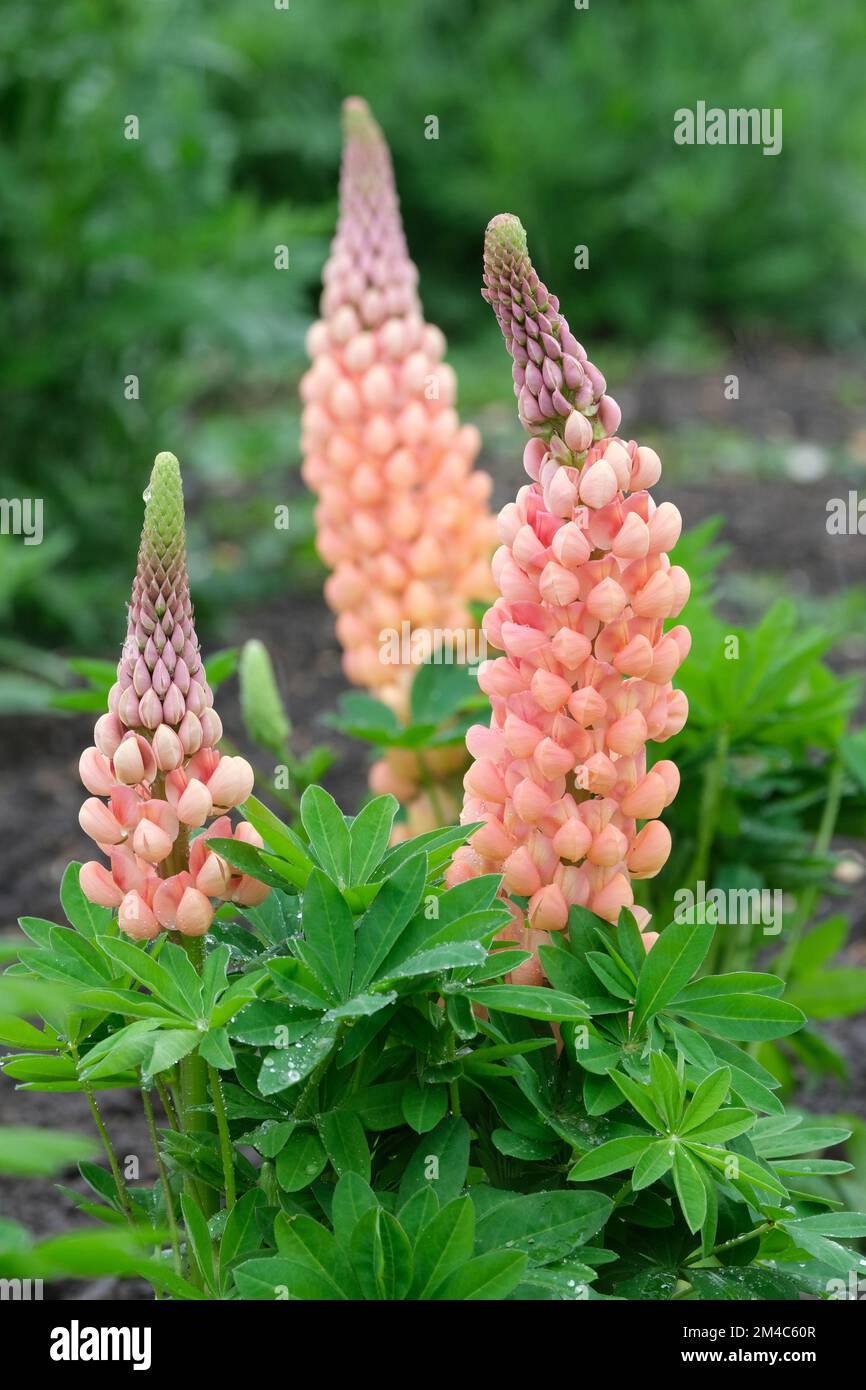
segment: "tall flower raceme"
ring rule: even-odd
[[[364,101],[353,97],[344,103],[344,138],[338,227],[325,268],[320,320],[311,327],[306,344],[313,363],[301,382],[303,477],[316,496],[317,549],[331,572],[324,588],[327,601],[336,614],[345,674],[405,718],[415,670],[411,653],[426,645],[431,652],[474,631],[468,601],[493,597],[488,560],[495,544],[495,523],[487,504],[491,489],[490,476],[471,467],[481,444],[477,429],[461,422],[455,409],[456,378],[444,360],[445,340],[439,329],[425,321],[417,290],[418,274],[406,247],[389,151],[379,128]],[[392,791],[405,802],[417,789],[418,767],[412,755],[391,755],[374,766],[370,778],[376,792]],[[454,771],[455,756],[439,749],[432,772]],[[386,636],[400,634],[400,659],[395,662]]]
[[[245,758],[222,756],[216,747],[223,731],[200,657],[187,574],[183,498],[179,464],[174,456],[164,452],[156,458],[145,498],[145,516],[128,617],[127,633],[107,711],[95,724],[94,745],[83,752],[79,765],[81,778],[90,795],[80,808],[79,823],[109,860],[108,866],[93,860],[81,866],[80,887],[91,902],[118,910],[119,927],[132,938],[149,939],[165,929],[196,937],[207,932],[214,914],[213,898],[250,906],[262,901],[269,890],[256,880],[237,873],[206,845],[210,837],[233,837],[261,848],[263,842],[253,827],[243,821],[233,830],[227,811],[243,802],[253,789],[253,772]],[[188,832],[202,829],[191,844]]]
[[[529,901],[525,915],[515,906],[516,925],[543,933],[565,928],[571,904],[583,905],[614,924],[627,906],[645,929],[649,913],[634,905],[632,881],[656,875],[671,852],[670,833],[659,817],[678,792],[679,774],[671,760],[660,760],[647,771],[646,742],[663,742],[681,729],[687,717],[687,698],[670,681],[690,649],[690,634],[682,624],[664,631],[665,620],[677,617],[690,594],[688,577],[666,554],[680,536],[681,516],[672,503],[655,504],[649,492],[662,469],[655,451],[619,437],[620,410],[530,262],[524,230],[516,217],[505,213],[493,219],[486,232],[483,297],[493,306],[512,358],[519,416],[530,437],[523,456],[530,481],[498,515],[500,545],[492,567],[501,594],[483,620],[488,642],[504,654],[482,665],[478,681],[492,703],[490,727],[473,726],[466,739],[474,761],[465,778],[464,822],[485,822],[455,857],[448,877],[452,883],[486,872],[502,872],[504,892]],[[532,930],[523,938],[531,944],[539,940]]]

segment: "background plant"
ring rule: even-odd
[[[28,1089],[80,1089],[98,1116],[98,1093],[106,1087],[137,1087],[153,1116],[155,1091],[163,1101],[168,1127],[151,1126],[158,1181],[131,1189],[124,1183],[103,1125],[109,1169],[82,1168],[93,1195],[80,1202],[91,1216],[164,1250],[163,1258],[119,1262],[171,1298],[432,1299],[703,1297],[795,1298],[857,1268],[861,1257],[841,1242],[866,1234],[866,1221],[817,1189],[820,1179],[849,1165],[813,1156],[847,1131],[784,1117],[775,1082],[738,1043],[795,1032],[803,1015],[780,997],[782,981],[760,974],[692,979],[712,941],[713,926],[670,925],[647,956],[634,920],[625,911],[616,930],[579,908],[545,955],[553,987],[509,985],[502,978],[528,955],[512,948],[488,949],[507,914],[496,900],[497,875],[444,889],[443,868],[469,828],[446,828],[388,849],[395,801],[378,797],[355,818],[343,817],[328,794],[313,786],[302,798],[304,841],[252,799],[243,809],[266,840],[263,850],[228,839],[214,847],[273,887],[258,908],[220,908],[200,977],[167,936],[147,945],[124,942],[112,917],[87,905],[71,865],[62,893],[69,926],[22,922],[35,945],[24,947],[13,980],[47,979],[73,985],[80,1004],[63,1012],[35,998],[44,1026],[6,1026],[5,1039],[25,1045],[4,1067]],[[177,1084],[177,1059],[192,1047],[207,1059],[212,1091],[192,1112]],[[557,1047],[550,1023],[558,1022],[566,1046]]]

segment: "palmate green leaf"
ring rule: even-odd
[[[266,1204],[265,1193],[257,1187],[249,1190],[238,1199],[228,1216],[219,1244],[219,1284],[224,1295],[228,1292],[231,1268],[234,1263],[250,1255],[261,1247],[262,1239],[256,1216]]]
[[[67,867],[62,878],[60,892],[60,900],[68,920],[73,927],[87,937],[94,939],[101,937],[109,931],[113,920],[113,911],[94,904],[87,899],[80,887],[79,879],[81,866],[80,862],[71,862]]]
[[[494,1129],[490,1136],[495,1148],[505,1156],[517,1158],[526,1161],[542,1161],[552,1159],[562,1145],[558,1137],[545,1141],[534,1139],[504,1128]]]
[[[329,998],[325,987],[311,969],[301,961],[293,957],[281,957],[268,963],[268,970],[281,992],[285,994],[291,1002],[306,1010],[322,1012],[333,1004],[333,1000]]]
[[[447,1112],[448,1100],[447,1088],[443,1085],[424,1085],[413,1081],[406,1083],[402,1101],[402,1113],[407,1124],[418,1134],[424,1134],[435,1128]]]
[[[650,1089],[657,1108],[667,1123],[668,1128],[673,1128],[680,1116],[684,1100],[684,1085],[669,1057],[663,1051],[655,1050],[650,1053]]]
[[[364,1213],[351,1235],[349,1248],[353,1268],[364,1297],[372,1301],[384,1300],[397,1301],[405,1298],[412,1283],[413,1271],[413,1255],[409,1240],[396,1218],[377,1205]]]
[[[275,1166],[277,1181],[285,1192],[298,1192],[311,1185],[323,1170],[328,1161],[328,1155],[320,1138],[312,1129],[295,1130],[277,1156]]]
[[[146,1251],[155,1241],[164,1239],[164,1233],[156,1232],[149,1226],[134,1230],[124,1223],[107,1229],[83,1230],[68,1232],[38,1243],[22,1254],[22,1266],[9,1273],[55,1281],[65,1276],[91,1279],[103,1276],[146,1279],[153,1286],[167,1291],[176,1299],[201,1299],[206,1296],[190,1283],[176,1274],[166,1261],[149,1257]]]
[[[310,841],[311,846],[321,866],[340,888],[347,887],[351,880],[351,845],[349,831],[344,817],[332,796],[319,786],[314,785],[306,788],[301,798],[300,809],[302,823]]]
[[[784,1227],[796,1240],[804,1232],[847,1240],[863,1239],[866,1235],[866,1213],[839,1211],[801,1217],[784,1222]]]
[[[350,849],[350,882],[354,884],[365,884],[387,849],[398,804],[392,795],[384,795],[373,799],[362,808],[349,827]]]
[[[379,968],[386,959],[417,908],[425,885],[427,870],[426,854],[417,854],[399,867],[384,883],[375,900],[358,925],[355,967],[353,986],[356,993],[364,990],[376,976]]]
[[[355,936],[352,914],[339,889],[327,874],[315,868],[309,876],[303,900],[302,924],[304,937],[304,953],[321,980],[340,1003],[349,998],[355,949]]]
[[[268,1052],[263,1059],[257,1082],[260,1093],[264,1096],[272,1095],[298,1084],[313,1071],[316,1066],[327,1057],[336,1044],[338,1024],[324,1022],[319,1024],[309,1033],[292,1045],[275,1048]]]
[[[0,1128],[0,1173],[12,1176],[31,1177],[49,1177],[91,1155],[96,1147],[95,1140],[87,1136],[34,1127],[5,1125]]]
[[[766,994],[720,994],[689,998],[685,1003],[675,999],[668,1004],[671,1011],[701,1024],[724,1037],[740,1041],[756,1041],[786,1036],[799,1030],[806,1020],[802,1011],[791,1003]]]
[[[431,1297],[440,1301],[499,1301],[504,1299],[519,1285],[527,1266],[527,1255],[506,1250],[499,1250],[475,1257],[448,1276]]]
[[[584,1244],[604,1226],[613,1209],[612,1200],[604,1194],[592,1191],[554,1190],[524,1194],[492,1193],[477,1197],[476,1247],[479,1252],[505,1247],[525,1250],[535,1262],[565,1258],[575,1248]],[[476,1190],[472,1189],[470,1195],[476,1200]]]
[[[601,982],[604,988],[614,997],[630,1003],[634,1001],[634,987],[617,965],[605,954],[599,952],[591,951],[585,957],[586,963]]]
[[[410,1296],[417,1300],[429,1299],[445,1278],[472,1258],[475,1233],[475,1211],[470,1197],[463,1197],[454,1200],[441,1209],[423,1229],[414,1251],[414,1277]]]
[[[319,1130],[327,1155],[338,1177],[352,1172],[369,1181],[371,1170],[371,1159],[364,1128],[356,1113],[339,1109],[328,1112],[320,1117]]]
[[[637,1033],[646,1022],[667,1005],[687,983],[703,961],[711,943],[714,929],[712,925],[673,922],[663,930],[652,951],[647,954],[638,982],[632,1024],[632,1033]]]
[[[288,1221],[282,1217],[278,1217],[275,1227],[279,1254],[269,1258],[246,1261],[233,1272],[242,1299],[260,1299],[341,1300],[357,1297],[358,1289],[346,1259],[332,1234],[309,1216],[299,1215]]]
[[[399,1199],[402,1204],[417,1192],[429,1187],[443,1206],[460,1194],[465,1183],[468,1169],[470,1138],[469,1127],[463,1117],[449,1116],[441,1121],[434,1130],[424,1136],[407,1164],[399,1187]]]
[[[356,1173],[348,1171],[339,1179],[334,1190],[331,1212],[331,1220],[337,1241],[344,1247],[348,1247],[352,1233],[363,1215],[371,1208],[379,1205],[378,1199],[366,1180]]]
[[[803,936],[797,943],[792,955],[790,971],[792,979],[809,975],[841,952],[847,938],[850,927],[848,919],[842,915],[835,915],[826,919]]]
[[[143,948],[120,938],[103,940],[102,949],[128,973],[160,1000],[181,1017],[194,1021],[197,1016],[169,971]]]
[[[568,1174],[569,1181],[595,1181],[612,1174],[633,1168],[649,1149],[657,1147],[653,1136],[623,1136],[603,1143],[582,1156]]]
[[[63,1046],[57,1033],[47,1024],[41,1030],[25,1019],[12,1016],[1,1016],[0,1021],[0,1044],[11,1047],[32,1050],[55,1050]]]
[[[438,1200],[433,1192],[428,1188],[416,1193],[399,1207],[397,1214],[401,1225],[414,1246],[423,1231],[439,1210]]]
[[[205,1062],[219,1070],[229,1071],[235,1067],[235,1057],[228,1036],[227,1031],[223,1028],[216,1028],[200,1036],[199,1053]]]
[[[631,1180],[634,1191],[640,1191],[656,1182],[668,1172],[672,1166],[676,1150],[673,1144],[666,1138],[652,1143],[645,1149],[635,1164]]]
[[[628,1102],[654,1130],[664,1133],[666,1128],[664,1121],[655,1103],[649,1087],[642,1085],[623,1073],[613,1070],[609,1075],[609,1080],[613,1082]]]
[[[208,848],[217,853],[233,867],[271,887],[285,891],[288,884],[292,889],[304,888],[310,871],[276,855],[270,854],[248,843],[231,838],[213,837],[208,839]]]
[[[731,1074],[729,1068],[723,1067],[713,1072],[699,1083],[686,1109],[679,1127],[679,1133],[684,1134],[704,1124],[722,1106],[730,1088]]]
[[[684,1135],[689,1142],[696,1141],[713,1145],[721,1144],[750,1130],[755,1122],[754,1112],[744,1108],[728,1107],[718,1111],[710,1118]]]
[[[866,971],[852,966],[814,971],[807,976],[794,979],[787,992],[789,1002],[801,1009],[811,1019],[844,1017],[861,1012],[866,1006]]]
[[[207,1288],[215,1297],[218,1293],[214,1262],[214,1251],[206,1220],[196,1202],[185,1193],[181,1198],[181,1208],[188,1242],[198,1270]]]
[[[230,1036],[240,1042],[260,1047],[276,1047],[281,1040],[291,1044],[300,1040],[315,1028],[319,1020],[316,1016],[303,1017],[298,1010],[291,1010],[283,1001],[258,1000],[243,1008],[227,1029]]]
[[[399,997],[395,991],[373,994],[360,994],[350,999],[345,1003],[330,1009],[323,1016],[325,1021],[334,1021],[342,1019],[355,1019],[371,1017],[390,1005]]]
[[[707,1209],[707,1196],[703,1180],[697,1165],[690,1153],[681,1145],[676,1145],[673,1163],[674,1186],[688,1227],[694,1233],[700,1230],[705,1218]]]
[[[846,1276],[851,1270],[860,1274],[862,1270],[862,1255],[844,1246],[813,1229],[801,1227],[798,1222],[779,1221],[778,1225],[789,1234],[799,1249],[805,1251],[837,1275]]]
[[[453,850],[466,841],[481,825],[481,821],[465,825],[449,826],[426,832],[394,847],[387,853],[374,872],[372,881],[379,881],[392,876],[396,869],[422,853],[428,855],[428,863],[430,867],[442,857],[450,859]]]
[[[496,1011],[547,1021],[567,1022],[586,1018],[588,1010],[583,1001],[542,986],[493,985],[467,990],[467,995],[474,1003]]]
[[[389,968],[376,981],[377,987],[382,983],[440,973],[450,969],[474,969],[483,966],[487,958],[487,951],[477,940],[442,944],[421,952],[398,965]]]
[[[852,1131],[847,1127],[817,1124],[799,1124],[781,1133],[766,1132],[760,1120],[751,1138],[755,1150],[763,1158],[774,1159],[809,1153],[839,1145],[850,1137]]]
[[[101,1039],[82,1057],[81,1076],[89,1081],[104,1076],[109,1076],[139,1066],[149,1051],[151,1035],[161,1027],[159,1020],[145,1019],[136,1021],[121,1028]],[[194,1033],[194,1042],[198,1035]]]
[[[687,1141],[691,1149],[706,1163],[719,1171],[727,1180],[736,1183],[742,1181],[764,1190],[771,1192],[779,1198],[786,1199],[788,1195],[787,1189],[773,1172],[745,1155],[722,1149],[707,1146],[697,1141],[693,1134]],[[727,1173],[733,1168],[735,1175],[727,1179]]]
[[[792,1159],[773,1160],[771,1165],[776,1173],[782,1178],[793,1177],[831,1176],[840,1175],[854,1170],[854,1165],[844,1161],[814,1158],[800,1160]]]

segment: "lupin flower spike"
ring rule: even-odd
[[[475,760],[466,775],[463,822],[485,822],[451,864],[449,883],[487,872],[502,872],[505,893],[529,900],[526,915],[514,906],[516,938],[536,945],[538,934],[565,928],[570,905],[580,904],[615,924],[623,907],[631,908],[643,929],[649,914],[635,906],[631,880],[655,876],[669,856],[671,835],[659,817],[678,791],[679,773],[668,759],[646,769],[646,741],[663,742],[681,729],[687,717],[687,698],[670,681],[691,646],[688,630],[681,624],[664,633],[664,621],[678,615],[690,594],[687,574],[667,558],[680,533],[681,515],[671,503],[655,504],[649,491],[662,469],[656,452],[616,437],[621,411],[530,262],[524,229],[516,217],[506,213],[491,220],[485,239],[483,297],[493,306],[511,356],[520,419],[531,438],[523,454],[530,482],[498,515],[500,545],[492,569],[501,594],[484,618],[487,641],[504,654],[480,667],[479,682],[492,701],[491,726],[470,728],[466,743]],[[524,978],[540,978],[537,962],[526,963]]]
[[[424,639],[433,651],[442,634],[472,631],[469,600],[493,597],[488,560],[495,543],[495,523],[487,505],[492,483],[486,473],[471,469],[481,441],[473,425],[461,425],[454,404],[457,380],[443,359],[445,344],[441,331],[425,321],[417,292],[417,271],[407,252],[388,147],[365,102],[353,97],[343,104],[344,138],[338,227],[325,270],[320,320],[311,327],[306,344],[313,363],[301,382],[303,477],[318,499],[315,513],[319,554],[331,571],[324,595],[337,616],[336,628],[348,680],[368,689],[405,719],[416,665],[393,656],[383,645],[384,633],[399,634],[400,658]],[[373,789],[411,795],[419,770],[390,758],[373,768]]]
[[[90,795],[78,815],[81,826],[109,858],[109,868],[95,860],[81,866],[81,889],[92,902],[117,909],[120,928],[136,939],[153,937],[164,927],[188,935],[202,935],[212,923],[214,897],[246,904],[262,901],[268,890],[255,881],[233,873],[217,855],[203,851],[207,832],[189,849],[188,831],[242,803],[252,791],[253,773],[245,758],[222,756],[215,747],[223,733],[200,657],[187,574],[183,499],[179,463],[173,455],[162,452],[155,461],[145,500],[145,517],[128,615],[127,636],[108,701],[109,709],[95,724],[94,745],[83,752],[79,765],[81,778]],[[255,829],[243,822],[234,832],[236,837],[261,846]],[[217,833],[233,834],[227,816]]]

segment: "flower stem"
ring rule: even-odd
[[[135,1224],[117,1156],[97,1103],[94,1092],[87,1082],[81,1081],[89,1109],[103,1145],[117,1190],[118,1200],[122,1211],[130,1225]],[[75,1043],[69,1045],[77,1070],[80,1063],[80,1057]]]
[[[215,1067],[209,1064],[207,1070],[219,1137],[225,1188],[226,1209],[230,1212],[234,1205],[236,1195],[232,1145],[219,1073]]]
[[[773,1228],[773,1222],[767,1221],[753,1229],[715,1246],[705,1256],[701,1252],[697,1252],[685,1261],[685,1267],[696,1265],[700,1260],[709,1258],[743,1244],[762,1235]]]
[[[175,1271],[180,1275],[182,1270],[179,1235],[174,1209],[174,1201],[167,1172],[162,1158],[152,1103],[149,1092],[146,1087],[142,1087],[141,1096],[154,1156],[163,1193],[170,1233]]]
[[[833,759],[828,777],[826,797],[823,812],[814,844],[814,854],[826,855],[831,843],[841,805],[844,770],[841,759],[838,755]],[[821,884],[812,884],[804,889],[791,927],[786,945],[774,964],[775,971],[787,980],[796,949],[803,932],[815,909],[821,890]]]
[[[197,1050],[182,1059],[179,1064],[181,1114],[184,1133],[192,1135],[209,1132],[211,1127],[207,1107],[209,1100],[207,1066]],[[219,1206],[218,1196],[210,1187],[187,1174],[184,1180],[186,1194],[199,1206],[206,1219],[214,1214]],[[184,936],[180,941],[197,973],[201,973],[205,951],[203,938]]]

